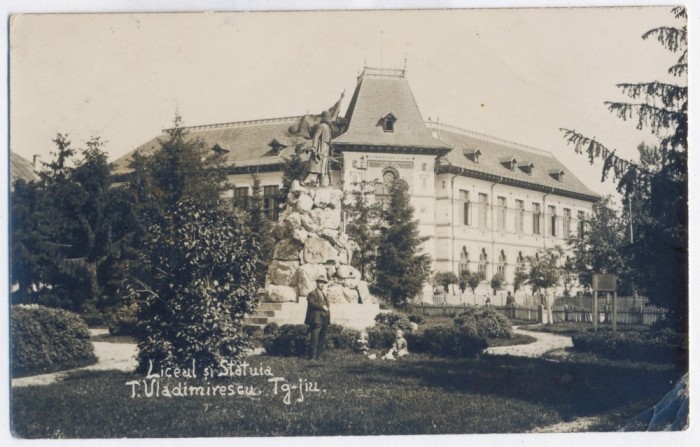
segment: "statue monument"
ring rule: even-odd
[[[333,322],[362,329],[372,325],[379,308],[378,300],[370,294],[367,283],[360,278],[360,272],[351,265],[352,257],[358,246],[343,231],[341,220],[343,194],[342,190],[328,187],[307,187],[295,180],[287,197],[286,207],[273,229],[273,235],[276,241],[273,257],[267,273],[264,292],[259,309],[250,319],[250,324],[265,324],[273,321],[279,324],[303,324],[306,307],[306,297],[316,286],[316,279],[321,276],[328,278],[327,296],[330,303]]]

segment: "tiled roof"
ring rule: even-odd
[[[485,135],[438,123],[426,123],[435,137],[455,147],[440,162],[440,170],[447,171],[456,168],[470,176],[484,175],[490,178],[498,177],[517,185],[538,190],[553,190],[557,193],[593,201],[597,200],[600,196],[588,188],[580,181],[560,162],[550,153]],[[479,149],[481,153],[477,163],[465,156],[465,151]],[[502,161],[509,159],[518,161],[511,171]],[[564,172],[560,182],[554,178],[551,173]],[[528,163],[533,163],[529,175],[526,171]]]
[[[304,140],[304,138],[289,134],[289,127],[302,117],[289,117],[282,118],[188,127],[189,138],[200,138],[205,141],[206,147],[213,148],[217,145],[224,150],[218,149],[226,159],[225,164],[231,167],[262,166],[279,164],[294,151],[294,145]],[[133,151],[113,162],[114,174],[119,175],[127,174],[132,170],[128,167],[134,152]],[[137,148],[144,154],[149,154],[159,148],[158,140],[168,138],[164,133]],[[274,140],[287,146],[275,154],[271,144]]]
[[[12,185],[16,179],[22,179],[28,182],[39,179],[31,162],[13,152],[10,152],[10,184]]]
[[[366,68],[360,77],[345,118],[349,121],[348,130],[333,141],[337,145],[359,145],[405,147],[418,147],[442,149],[449,149],[446,144],[432,137],[426,128],[410,88],[402,70],[382,70]],[[382,119],[391,113],[396,119],[393,132],[385,131],[382,125]]]

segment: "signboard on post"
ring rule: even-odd
[[[616,275],[602,274],[593,274],[592,288],[597,291],[610,292],[616,291],[616,286],[617,280]]]

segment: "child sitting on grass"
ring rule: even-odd
[[[404,337],[404,333],[401,329],[397,329],[396,334],[396,338],[392,347],[386,355],[381,358],[388,360],[394,360],[409,354],[407,347],[407,343]]]

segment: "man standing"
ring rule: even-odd
[[[330,322],[329,302],[326,296],[326,290],[328,281],[325,275],[321,275],[316,280],[317,288],[311,291],[308,295],[307,313],[305,319],[305,324],[309,326],[310,340],[310,345],[309,360],[318,360],[323,352],[325,347],[325,338],[328,326]]]

